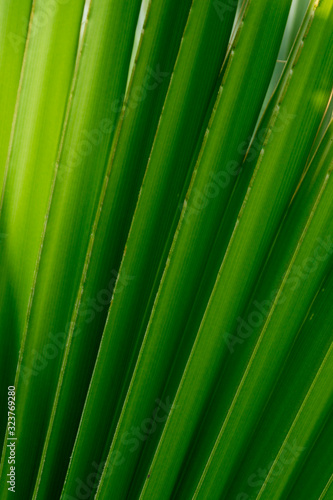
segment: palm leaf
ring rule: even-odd
[[[2,266],[0,294],[2,328],[12,331],[10,338],[2,336],[1,343],[2,368],[5,382],[9,385],[13,383],[17,364],[19,347],[23,334],[26,315],[44,223],[52,181],[54,164],[61,133],[74,68],[84,2],[80,1],[73,4],[59,6],[54,14],[44,9],[42,1],[35,3],[29,30],[29,38],[22,67],[21,78],[7,159],[2,195],[3,199],[0,223],[0,232],[6,236],[4,245],[0,246],[0,257]],[[68,33],[63,43],[59,44],[59,35]],[[54,63],[58,68],[58,73],[54,76]]]
[[[245,304],[247,295],[253,286],[267,247],[281,216],[301,174],[308,154],[305,148],[302,149],[303,159],[291,145],[297,143],[297,135],[301,133],[303,139],[308,132],[308,144],[314,139],[321,117],[317,107],[318,102],[304,106],[299,84],[301,79],[309,92],[313,92],[309,83],[316,85],[307,51],[311,50],[314,66],[320,63],[324,69],[327,56],[331,49],[328,34],[331,21],[329,5],[322,4],[318,9],[328,9],[328,13],[319,13],[313,22],[305,44],[293,72],[293,77],[290,82],[279,109],[285,108],[292,114],[297,114],[300,119],[299,123],[304,126],[300,111],[307,117],[306,127],[309,129],[305,133],[290,123],[278,134],[272,130],[271,140],[265,147],[265,154],[260,154],[251,187],[245,199],[237,220],[234,231],[223,259],[220,271],[206,310],[193,348],[175,399],[175,407],[183,408],[181,412],[172,411],[165,429],[150,471],[151,475],[155,474],[159,477],[158,490],[153,493],[159,495],[166,491],[166,485],[162,480],[163,476],[171,486],[169,462],[176,476],[177,471],[176,462],[180,466],[182,457],[179,446],[172,452],[169,434],[182,436],[182,445],[185,453],[196,426],[196,419],[200,419],[200,408],[207,402],[210,386],[212,387],[220,369],[223,358],[226,353],[225,334],[233,330],[237,324],[236,320],[241,311],[243,299]],[[196,239],[186,240],[187,226],[183,225],[185,235],[182,242],[180,232],[175,247],[179,248],[180,262],[183,262],[185,249],[195,248],[197,257]],[[237,450],[235,446],[229,449],[224,438],[223,443],[224,453],[228,453],[228,462],[220,472],[219,481],[222,490],[223,484],[222,474],[227,475],[232,465],[232,452],[236,454]],[[321,93],[322,85],[327,85],[321,106],[323,114],[330,92],[331,76],[327,73],[326,82],[323,69],[322,78],[317,84]],[[204,210],[197,216],[194,227],[199,240],[204,237],[203,227],[205,223]],[[147,496],[154,487],[154,482],[146,480]],[[176,262],[176,249],[174,251],[168,272],[169,278],[171,266]],[[147,385],[142,378],[139,385],[141,391],[146,391]],[[202,193],[208,178],[196,187]],[[146,380],[154,378],[152,373],[145,368]],[[173,294],[168,293],[168,299],[175,297],[175,281],[173,281]],[[326,52],[319,36],[320,32],[326,41]],[[160,336],[155,343],[162,354]],[[288,168],[288,173],[281,177],[281,168]],[[277,176],[283,181],[283,190],[279,188]],[[304,74],[305,66],[310,76],[305,84],[306,78]],[[299,164],[300,171],[294,170],[294,181],[291,173]],[[318,43],[317,48],[312,42],[312,35]],[[204,221],[201,227],[198,222],[200,215]],[[149,352],[151,359],[156,360],[156,356]],[[189,197],[188,207],[194,206]],[[327,23],[327,33],[323,27],[323,23]],[[313,117],[313,127],[311,131],[311,113]],[[168,318],[173,306],[168,307]],[[158,336],[161,332],[161,322],[159,325]],[[274,163],[276,167],[276,176],[274,176]],[[290,139],[294,133],[295,142]],[[292,89],[297,89],[297,97]],[[246,276],[246,282],[243,281],[242,276]],[[321,60],[318,54],[325,56]],[[267,187],[263,184],[267,178]],[[243,258],[243,267],[239,265]],[[269,170],[264,166],[269,163]],[[228,437],[234,436],[230,431]],[[228,296],[224,293],[228,288]],[[232,293],[233,287],[237,293]],[[288,180],[290,185],[288,194]],[[217,488],[216,495],[220,495]],[[240,419],[241,413],[237,412]]]
[[[330,0],[214,0],[210,2],[163,0],[13,0],[0,6],[0,179],[2,191],[0,206],[0,300],[1,404],[0,429],[2,442],[0,500],[16,494],[21,499],[222,499],[329,500],[333,498],[332,427],[332,285],[333,281],[332,164],[333,7]]]
[[[211,5],[198,5],[194,2],[185,29],[184,39],[178,54],[170,86],[168,91],[143,182],[143,186],[135,212],[111,307],[112,313],[111,333],[107,330],[104,335],[98,357],[99,361],[94,373],[89,394],[92,399],[87,401],[74,450],[74,459],[70,468],[64,492],[69,495],[75,485],[75,479],[87,456],[91,458],[85,466],[85,475],[91,472],[92,457],[98,463],[106,458],[114,429],[128,385],[128,381],[135,358],[133,354],[131,366],[125,366],[128,349],[131,344],[138,319],[145,313],[146,301],[151,300],[149,291],[159,267],[163,246],[173,223],[173,216],[178,213],[179,194],[187,175],[186,167],[194,151],[205,109],[208,104],[218,76],[232,26],[233,16],[229,16],[225,31],[221,30],[221,22]],[[114,375],[125,367],[125,383],[105,397],[105,391],[100,395],[100,379],[105,377],[104,370],[106,363],[113,371]],[[99,427],[105,427],[105,431],[109,436],[106,444],[103,438],[99,444],[97,435],[86,430],[86,425],[91,426],[91,411],[96,411],[97,407],[95,403],[100,397],[105,410],[105,415],[95,414]],[[199,82],[194,77],[192,87],[187,84],[187,77],[201,73],[203,64],[206,64],[205,78]],[[188,133],[189,123],[189,116],[194,117],[192,130],[184,144],[184,132]],[[137,249],[139,242],[147,242],[147,248],[138,256]],[[157,243],[153,236],[158,226],[161,227],[161,241]],[[123,299],[134,313],[130,316],[124,313]],[[141,332],[133,347],[134,353],[138,351]],[[205,61],[207,48],[211,51],[212,58]],[[191,56],[194,42],[200,49]],[[146,214],[152,214],[152,202],[155,207],[155,215],[148,218]],[[184,166],[183,170],[177,168],[179,160]],[[182,114],[174,113],[182,105]],[[154,249],[155,258],[153,262],[150,253]],[[90,417],[86,424],[86,414]],[[173,147],[169,146],[173,138]],[[141,286],[145,281],[145,289]],[[107,349],[104,344],[110,344]],[[201,96],[197,102],[197,95]],[[163,175],[164,182],[160,182]]]
[[[33,7],[33,0],[18,1],[18,0],[10,3],[2,3],[0,10],[0,73],[7,76],[1,79],[0,96],[1,94],[0,108],[2,111],[2,127],[0,149],[0,184],[2,187],[6,163],[7,153],[9,145],[18,91],[20,84],[20,79],[23,60],[27,42],[30,15]]]
[[[85,40],[82,44],[67,115],[64,122],[65,129],[60,142],[60,151],[48,168],[50,189],[46,191],[45,210],[40,209],[41,225],[40,232],[36,237],[36,246],[41,248],[41,256],[34,251],[31,261],[35,264],[32,289],[23,332],[23,340],[16,380],[20,410],[16,419],[17,432],[22,432],[21,440],[22,446],[15,457],[19,468],[24,464],[24,448],[29,449],[32,458],[36,459],[41,449],[60,367],[60,359],[52,358],[43,372],[43,377],[32,377],[40,350],[45,345],[45,333],[51,320],[53,332],[66,331],[66,326],[70,319],[74,293],[68,284],[78,287],[82,269],[73,267],[70,260],[58,259],[59,253],[71,251],[75,262],[84,255],[91,231],[83,214],[83,206],[87,217],[90,208],[92,220],[97,207],[97,196],[102,182],[110,139],[109,135],[118,120],[118,114],[112,110],[113,102],[125,89],[137,17],[140,5],[139,1],[131,3],[130,8],[116,3],[102,2],[98,6],[91,2],[89,20],[87,24]],[[84,139],[86,131],[100,129],[104,131],[97,155],[91,155],[92,145]],[[29,415],[32,427],[39,421],[41,431],[38,439],[31,440],[32,434],[25,422],[25,415]],[[49,385],[42,412],[33,398],[39,399],[39,394],[45,385]],[[129,32],[120,48],[114,36],[116,32],[122,33],[124,25]],[[68,225],[67,237],[55,230],[60,221],[64,226]],[[23,492],[30,488],[32,477],[27,473],[27,485],[23,480],[20,486]],[[84,165],[95,165],[99,163],[102,168],[85,170]],[[54,293],[45,295],[41,292],[49,285]],[[50,21],[53,28],[58,16],[54,15]],[[97,99],[97,95],[104,90],[104,99]],[[44,31],[46,37],[50,27],[46,25]],[[92,59],[95,66],[88,72]],[[52,264],[52,258],[58,264],[56,269]],[[80,158],[80,165],[71,166]],[[112,20],[114,28],[110,27],[108,20]],[[43,229],[44,217],[48,223]],[[25,152],[21,143],[20,153]],[[79,104],[85,99],[85,107]],[[3,220],[8,221],[5,211]],[[53,42],[58,43],[59,34]],[[84,188],[90,196],[85,197]],[[8,181],[5,189],[9,191]],[[54,161],[58,162],[53,170]],[[82,243],[86,237],[86,246]],[[28,175],[33,176],[30,169]],[[31,417],[35,410],[35,418]],[[74,8],[68,5],[64,8]],[[117,54],[116,60],[112,54]],[[49,64],[53,61],[47,58]],[[25,222],[19,218],[19,223]],[[72,15],[68,18],[73,21]],[[42,102],[39,98],[39,107]]]

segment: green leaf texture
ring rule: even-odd
[[[0,442],[0,500],[15,496],[21,500],[333,500],[333,346],[332,342],[333,248],[333,125],[332,121],[333,57],[333,8],[331,0],[182,0],[10,0],[0,5],[0,267]]]

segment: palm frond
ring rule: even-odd
[[[331,0],[215,0],[204,2],[200,0],[14,0],[0,5],[0,184],[2,188],[0,211],[0,290],[1,416],[0,500],[10,499],[14,491],[20,500],[124,500],[231,499],[244,500],[333,500],[332,424],[333,382],[332,306],[333,278],[332,166],[333,8]]]

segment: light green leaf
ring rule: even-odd
[[[2,187],[4,178],[7,156],[18,93],[23,60],[26,46],[30,15],[33,3],[33,0],[16,0],[9,2],[2,2],[0,8],[0,74],[6,76],[0,80],[0,99],[1,121],[2,125],[0,139],[0,186]]]
[[[52,181],[54,169],[74,68],[84,1],[80,1],[66,4],[57,4],[56,11],[51,11],[41,0],[35,3],[29,31],[29,38],[24,59],[10,146],[8,153],[6,167],[7,171],[3,188],[3,200],[0,221],[0,233],[6,236],[0,244],[0,260],[2,271],[0,278],[0,319],[3,331],[9,331],[10,335],[1,335],[1,363],[2,378],[5,385],[13,385],[20,347],[41,239]],[[4,118],[11,122],[11,117],[7,114]],[[57,65],[58,71],[54,75],[54,65]],[[5,397],[5,393],[1,392],[1,397]]]
[[[25,472],[24,479],[18,484],[17,495],[33,490],[36,472],[36,461],[41,454],[61,365],[61,357],[55,355],[49,340],[54,333],[62,332],[66,336],[81,276],[93,221],[104,176],[113,133],[119,118],[114,102],[125,92],[127,77],[140,5],[139,0],[125,2],[92,0],[88,17],[85,40],[81,44],[82,52],[77,65],[73,91],[71,95],[62,138],[59,144],[58,160],[54,169],[55,156],[47,166],[34,164],[36,170],[28,172],[31,177],[51,172],[51,194],[47,191],[45,213],[41,209],[38,213],[45,225],[40,234],[36,236],[38,243],[42,240],[34,274],[22,343],[20,361],[15,381],[18,402],[17,407],[16,432],[21,442],[16,455],[16,467],[19,474]],[[42,107],[45,96],[36,88],[36,107]],[[63,9],[78,9],[79,3],[64,4]],[[4,483],[0,496],[5,499],[9,493]],[[53,42],[61,49],[66,37],[61,44],[58,35]],[[97,148],[93,149],[96,133],[101,139]],[[52,68],[52,58],[47,58],[48,52],[42,51],[48,63]],[[25,454],[29,449],[30,461],[26,463]],[[1,460],[7,462],[8,449]],[[39,430],[38,437],[32,432],[37,426]],[[16,181],[15,195],[19,193],[19,185]],[[43,377],[36,376],[43,366]],[[38,143],[32,151],[39,151],[41,147]],[[21,155],[26,151],[21,141]],[[8,223],[8,216],[3,211],[4,220]],[[25,219],[19,218],[17,224],[22,224]],[[30,134],[26,134],[23,140],[28,140]],[[44,28],[50,31],[51,23]],[[28,214],[32,217],[30,204]],[[56,140],[56,135],[51,135],[52,140]],[[58,258],[66,254],[66,259]],[[42,408],[37,404],[42,400]],[[36,129],[31,126],[31,133]],[[53,89],[49,84],[47,90]],[[71,29],[69,36],[73,36]]]
[[[60,335],[59,356],[64,352],[64,358],[42,456],[35,494],[43,497],[49,495],[53,488],[52,482],[63,483],[90,380],[110,300],[126,238],[147,161],[181,39],[190,6],[189,2],[178,3],[173,0],[166,2],[155,2],[149,7],[133,69],[130,85],[128,101],[122,115],[109,158],[109,162],[87,255],[69,336],[75,331],[79,332],[66,345]],[[125,275],[118,278],[124,287],[135,277]],[[165,37],[173,28],[169,46],[164,45]],[[68,460],[60,462],[60,458],[67,452]],[[94,449],[98,448],[96,439],[94,439]],[[68,422],[68,411],[72,414]],[[179,24],[175,24],[175,14]],[[84,474],[80,465],[80,474]],[[100,442],[103,448],[104,439]]]

